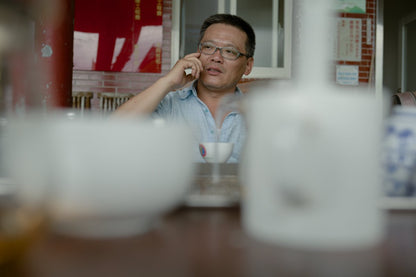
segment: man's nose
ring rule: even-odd
[[[220,48],[216,48],[213,54],[212,55],[212,60],[218,61],[222,61],[223,59],[221,52],[221,49]]]

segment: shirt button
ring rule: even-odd
[[[215,132],[212,130],[209,132],[212,134]]]

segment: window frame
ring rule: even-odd
[[[407,87],[408,83],[407,64],[408,63],[407,54],[409,50],[407,46],[408,37],[407,36],[407,31],[408,25],[416,21],[416,12],[412,12],[412,13],[404,17],[400,20],[399,27],[399,36],[400,34],[399,43],[399,58],[400,56],[399,63],[399,75],[400,87],[402,92],[408,91],[410,88]]]
[[[243,78],[252,79],[287,79],[291,78],[292,58],[292,29],[293,7],[293,0],[284,0],[284,34],[283,67],[262,67],[254,66],[251,73]],[[171,41],[171,67],[175,64],[180,57],[180,34],[181,28],[180,24],[181,20],[181,0],[172,0],[172,18]],[[235,14],[238,0],[230,0],[230,13]],[[218,12],[224,12],[225,8],[224,0],[217,0],[218,4]],[[277,42],[277,32],[273,32],[273,41]],[[277,30],[277,17],[274,21],[273,30]],[[275,7],[276,7],[278,0],[273,0]],[[276,54],[277,52],[277,44],[270,46],[276,48]]]

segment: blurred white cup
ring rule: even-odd
[[[201,155],[206,162],[211,163],[223,163],[227,162],[230,157],[231,156],[234,144],[233,143],[225,142],[203,142],[199,144],[199,150]]]
[[[170,125],[156,126],[151,121],[139,120],[132,121],[110,120],[102,120],[86,117],[81,120],[70,120],[61,116],[50,116],[45,119],[35,118],[11,123],[9,137],[9,153],[8,157],[10,174],[20,185],[22,193],[30,202],[36,196],[38,191],[45,191],[44,186],[48,187],[46,203],[54,230],[71,235],[90,237],[114,237],[138,234],[147,230],[169,210],[182,203],[192,181],[194,172],[192,153],[192,135],[187,127],[180,125]]]
[[[254,94],[247,102],[246,113],[249,132],[240,171],[242,175],[241,179],[246,191],[243,201],[243,224],[248,233],[259,239],[289,247],[322,250],[358,248],[371,246],[379,242],[383,235],[383,213],[378,209],[380,197],[379,158],[379,145],[381,126],[380,114],[374,97],[363,92],[357,93],[352,92],[344,93],[328,90],[308,92],[295,90],[282,93],[272,87],[269,92],[262,94]]]

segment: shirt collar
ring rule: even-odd
[[[197,97],[196,85],[198,80],[194,80],[191,84],[191,85],[187,87],[182,89],[179,93],[181,99],[184,100],[190,96],[191,95],[195,95],[193,96]],[[241,95],[243,94],[241,90],[237,87],[236,86],[235,95]]]

